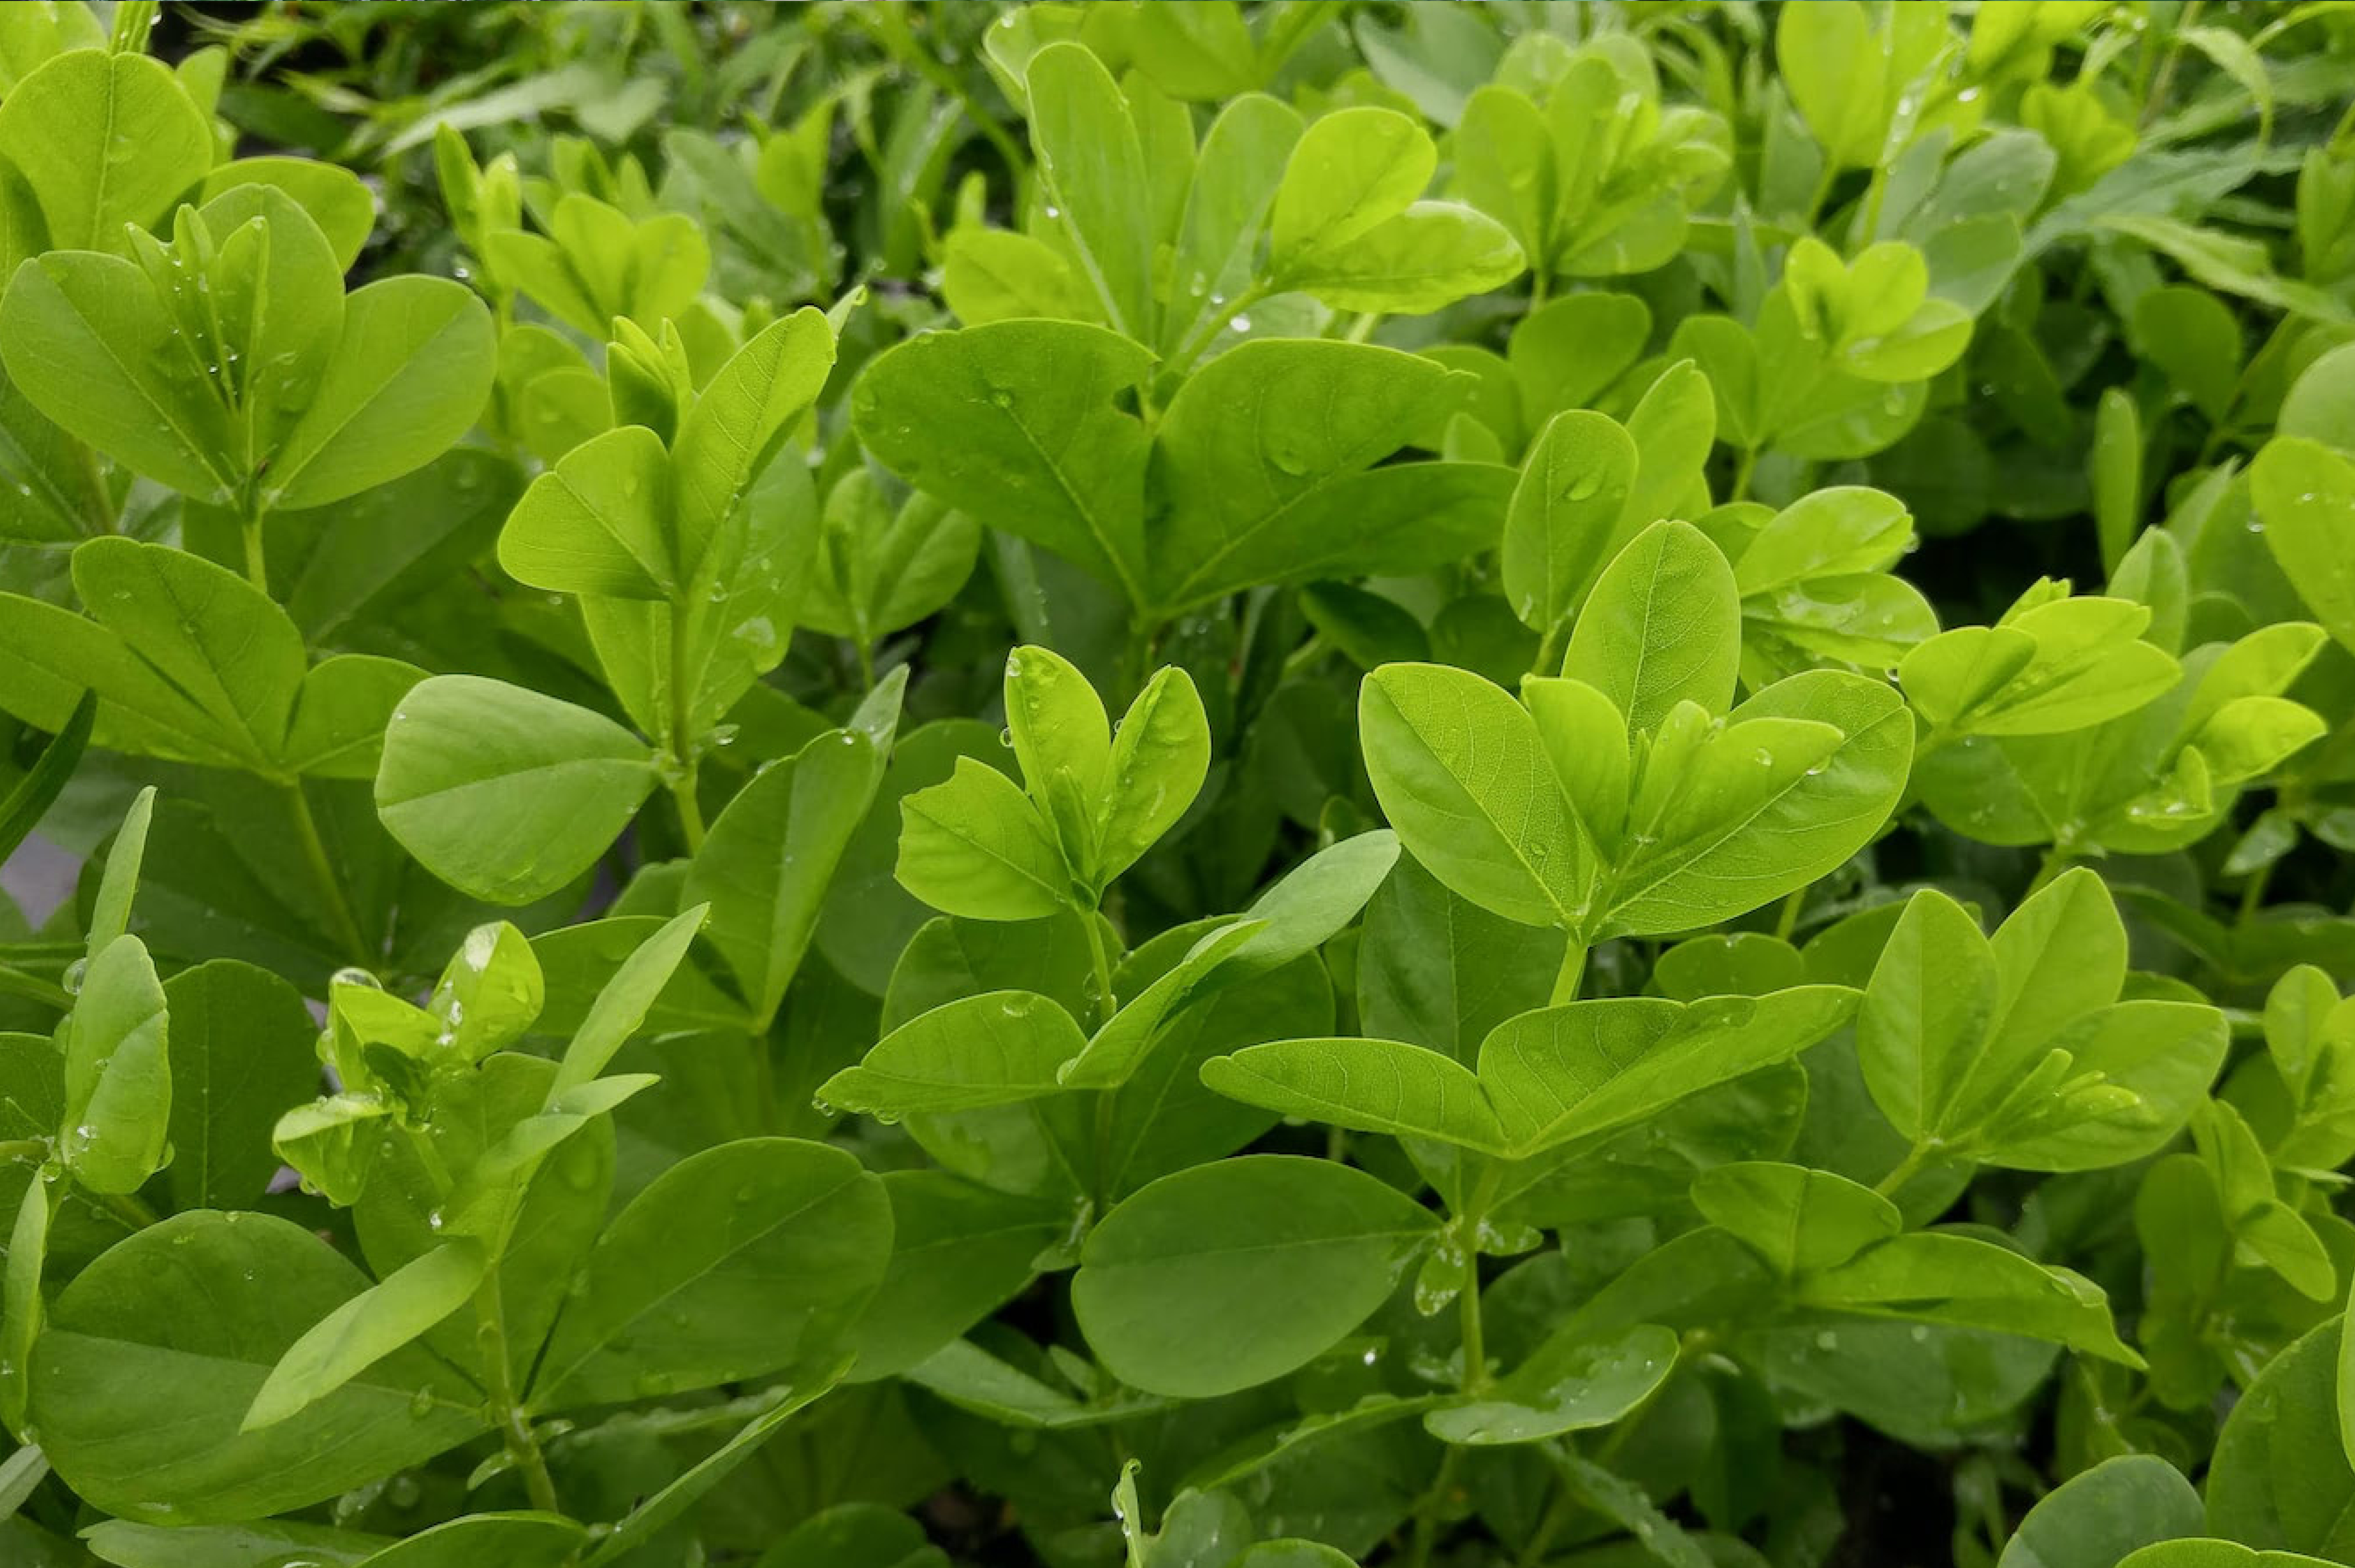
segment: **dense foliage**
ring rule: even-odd
[[[2355,1227],[2337,1208],[2355,1142],[2355,13],[2341,5],[2070,3],[396,5],[157,7],[0,6],[0,848],[41,839],[87,861],[55,912],[0,901],[0,1560],[13,1565],[760,1568],[1427,1568],[2355,1564]]]

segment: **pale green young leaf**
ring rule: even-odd
[[[499,564],[519,581],[551,591],[666,601],[679,591],[672,548],[671,462],[659,437],[644,426],[623,425],[575,447],[528,487],[499,532]]]
[[[1577,621],[1560,674],[1583,681],[1612,699],[1634,731],[1654,729],[1678,701],[1695,701],[1710,714],[1721,714],[1732,704],[1740,657],[1739,598],[1733,571],[1715,545],[1689,524],[1669,522],[1652,524],[1618,552],[1602,572]]]
[[[335,1392],[394,1351],[412,1342],[467,1302],[486,1275],[490,1257],[482,1246],[470,1239],[448,1242],[398,1269],[369,1288],[339,1304],[289,1347],[271,1371],[245,1412],[239,1430],[249,1433],[276,1425]]]
[[[1625,429],[1605,415],[1583,409],[1558,413],[1542,428],[1525,459],[1507,516],[1499,558],[1502,586],[1516,615],[1534,630],[1550,631],[1576,611],[1601,569],[1625,541],[1618,529],[1629,502],[1638,461],[1637,447]]]
[[[489,396],[496,370],[496,344],[489,311],[469,290],[447,280],[403,275],[370,284],[348,295],[337,348],[271,464],[263,494],[272,509],[319,506],[357,493],[420,468],[449,449],[472,427]]]
[[[1287,275],[1311,257],[1339,250],[1406,208],[1425,192],[1436,169],[1436,149],[1428,134],[1410,118],[1392,110],[1366,106],[1339,109],[1311,122],[1293,150],[1273,205],[1270,266],[1278,276]]]
[[[970,758],[960,757],[949,779],[906,795],[900,803],[901,826],[895,875],[900,885],[938,910],[966,918],[998,921],[1041,919],[1073,903],[1071,874],[1049,825],[1019,787],[1002,773]]]
[[[684,418],[671,447],[677,511],[674,557],[681,582],[694,582],[706,572],[736,510],[743,504],[824,387],[836,361],[835,332],[822,313],[806,306],[763,329],[721,366]]]
[[[1034,645],[1016,648],[1007,658],[1003,684],[1007,730],[1029,799],[1060,843],[1064,859],[1080,875],[1092,875],[1099,859],[1100,820],[1109,803],[1112,739],[1109,717],[1091,683],[1073,664],[1050,650]]]
[[[1058,1083],[1069,1088],[1116,1088],[1133,1076],[1160,1040],[1172,1019],[1198,995],[1209,991],[1215,978],[1271,928],[1268,922],[1248,917],[1218,927],[1192,945],[1179,961],[1120,1006],[1086,1043],[1085,1049],[1063,1061],[1055,1073]]]
[[[1436,665],[1390,665],[1366,677],[1359,706],[1368,771],[1386,814],[1405,847],[1443,884],[1476,905],[1525,924],[1573,926],[1583,920],[1592,866],[1581,851],[1572,810],[1530,715],[1502,690],[1470,672]]]
[[[58,1134],[60,1152],[75,1181],[92,1192],[119,1195],[135,1192],[165,1161],[170,1129],[172,1090],[165,992],[144,945],[135,937],[120,935],[91,957],[68,1024],[65,1067],[65,1114]]]
[[[1175,826],[1198,797],[1210,764],[1212,741],[1208,718],[1190,675],[1173,666],[1156,673],[1128,709],[1110,744],[1094,823],[1094,875],[1099,884],[1111,882]]]
[[[1841,671],[1817,670],[1788,677],[1749,698],[1727,716],[1727,733],[1755,719],[1787,721],[1803,726],[1828,725],[1840,735],[1836,746],[1795,772],[1772,747],[1753,748],[1747,760],[1759,774],[1774,776],[1775,788],[1727,794],[1739,809],[1677,819],[1696,826],[1625,857],[1613,887],[1609,925],[1619,929],[1652,932],[1685,930],[1723,920],[1787,894],[1829,873],[1875,837],[1903,793],[1912,758],[1914,724],[1902,699],[1883,683]],[[1792,732],[1812,749],[1812,729]],[[1727,752],[1726,764],[1737,769],[1745,758]]]
[[[114,838],[104,864],[84,940],[84,957],[93,960],[128,929],[131,909],[137,890],[156,793],[153,785],[140,789]]]
[[[205,204],[240,185],[260,185],[282,192],[309,216],[330,245],[337,272],[348,272],[355,264],[375,227],[375,196],[356,173],[336,164],[302,157],[260,155],[239,158],[215,166],[204,177],[198,195]]]
[[[1321,247],[1295,260],[1276,275],[1280,287],[1306,294],[1339,311],[1424,314],[1506,284],[1526,270],[1524,254],[1504,226],[1472,207],[1449,202],[1418,201],[1340,247]]]
[[[1872,1099],[1902,1135],[1917,1139],[1940,1130],[1977,1065],[2002,1002],[2002,980],[1996,954],[1971,913],[1934,887],[1915,893],[1884,946],[1859,1011],[1857,1051]]]
[[[2174,1464],[2154,1454],[2125,1454],[2110,1458],[2070,1478],[2031,1507],[1998,1562],[1998,1568],[2064,1568],[2080,1563],[2102,1563],[2134,1568],[2253,1568],[2260,1560],[2251,1552],[2210,1563],[2198,1555],[2179,1558],[2164,1542],[2181,1548],[2200,1544],[2179,1539],[2202,1534],[2206,1522],[2199,1494]]]
[[[1751,1245],[1782,1276],[1818,1270],[1844,1264],[1866,1247],[1899,1234],[1904,1225],[1897,1206],[1870,1189],[1831,1171],[1762,1161],[1737,1161],[1705,1170],[1692,1188],[1691,1199],[1705,1219]]]
[[[709,906],[698,905],[671,918],[630,954],[601,991],[564,1053],[548,1089],[544,1108],[554,1109],[562,1097],[596,1080],[622,1046],[640,1029],[705,921]]]
[[[119,248],[124,224],[150,228],[164,217],[171,202],[202,179],[213,161],[214,141],[208,117],[166,66],[144,55],[73,49],[57,56],[13,86],[0,110],[0,153],[31,187],[47,225],[48,249],[112,249]]]
[[[625,827],[657,780],[650,747],[604,716],[530,690],[474,676],[435,676],[414,688],[392,715],[376,780],[375,798],[385,828],[435,874],[472,895],[508,906],[527,903],[553,893],[590,868]]]
[[[1050,45],[1030,58],[1025,76],[1030,102],[1031,132],[1050,214],[1057,215],[1111,327],[1144,343],[1154,341],[1152,184],[1127,101],[1094,53],[1077,43]]]

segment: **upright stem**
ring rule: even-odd
[[[1099,1028],[1117,1012],[1111,963],[1102,933],[1102,919],[1097,910],[1092,908],[1082,912],[1082,924],[1088,944],[1095,989],[1094,1023]]]
[[[303,784],[299,779],[288,781],[285,788],[291,802],[299,847],[311,875],[325,902],[336,940],[344,947],[346,956],[357,962],[371,956],[342,885],[333,868]]]
[[[515,1391],[505,1332],[503,1301],[499,1271],[495,1263],[475,1298],[481,1343],[504,1446],[522,1475],[532,1507],[550,1513],[562,1511],[543,1453]]]
[[[1094,1109],[1092,1194],[1094,1215],[1100,1220],[1107,1208],[1111,1193],[1110,1179],[1116,1112],[1116,1090],[1108,1088],[1097,1092]],[[1092,1020],[1098,1029],[1110,1021],[1117,1011],[1110,958],[1102,935],[1102,918],[1093,907],[1080,911],[1082,926],[1087,939],[1095,991],[1095,1006]]]
[[[261,519],[259,514],[250,514],[240,519],[245,570],[248,580],[266,596],[270,591],[266,561],[266,548]]]
[[[1806,888],[1803,885],[1787,896],[1779,912],[1774,935],[1777,939],[1788,941],[1795,933],[1799,917],[1804,908]]]
[[[2267,861],[2255,868],[2249,875],[2244,885],[2238,913],[2238,923],[2246,924],[2255,916],[2262,907],[2276,862]]]
[[[1572,627],[1571,617],[1564,615],[1544,632],[1536,659],[1529,673],[1541,676],[1552,676],[1560,674]]]
[[[1575,935],[1569,941],[1550,994],[1550,1005],[1563,1005],[1578,1000],[1587,960],[1589,949]]]
[[[667,787],[679,816],[683,840],[689,855],[699,851],[706,832],[698,796],[698,762],[694,750],[695,736],[690,733],[693,688],[687,673],[687,654],[691,638],[692,614],[683,599],[669,605],[670,736],[668,747],[674,766]]]
[[[1463,1366],[1459,1385],[1467,1393],[1477,1393],[1488,1385],[1479,1275],[1479,1236],[1506,1171],[1502,1160],[1490,1160],[1485,1164],[1469,1199],[1455,1221],[1463,1243],[1462,1285],[1459,1296]]]
[[[2072,849],[2057,842],[2049,848],[2043,856],[2037,873],[2027,891],[2030,896],[2041,890],[2072,866],[2075,857]]]
[[[1729,500],[1735,502],[1746,500],[1759,452],[1756,447],[1745,447],[1738,463]]]
[[[1941,1146],[1934,1140],[1926,1139],[1913,1145],[1898,1165],[1876,1184],[1874,1191],[1883,1197],[1892,1197],[1926,1167],[1941,1150]]]

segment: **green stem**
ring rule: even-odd
[[[1463,1363],[1458,1384],[1465,1393],[1477,1393],[1489,1383],[1479,1273],[1479,1237],[1506,1172],[1503,1160],[1487,1160],[1463,1211],[1455,1216],[1455,1226],[1462,1242],[1463,1258],[1459,1303]]]
[[[876,670],[873,646],[868,639],[862,637],[855,640],[854,644],[860,681],[860,694],[872,693],[876,683]]]
[[[159,1223],[159,1215],[134,1194],[90,1194],[101,1206],[115,1215],[134,1231],[143,1230]]]
[[[325,903],[326,911],[335,928],[333,934],[354,962],[365,961],[371,956],[339,879],[336,874],[304,786],[299,779],[286,782],[285,788],[291,801],[298,844],[312,878]]]
[[[1209,313],[1181,344],[1164,369],[1164,374],[1174,376],[1182,376],[1189,370],[1200,355],[1233,318],[1243,313],[1268,295],[1270,288],[1263,282],[1255,282],[1231,301],[1210,306]]]
[[[2188,0],[2171,33],[2169,45],[2161,61],[2139,122],[2139,127],[2146,128],[2156,119],[2165,103],[2182,50],[2181,35],[2194,25],[2204,0]]]
[[[0,1141],[0,1160],[26,1161],[37,1164],[46,1161],[53,1151],[49,1141],[40,1137]]]
[[[1463,1449],[1450,1444],[1445,1450],[1431,1487],[1416,1503],[1413,1513],[1413,1537],[1407,1561],[1410,1568],[1428,1568],[1439,1527],[1438,1512],[1454,1489],[1455,1473]]]
[[[489,1391],[496,1407],[503,1444],[522,1476],[533,1508],[551,1513],[561,1512],[560,1504],[538,1442],[515,1390],[505,1331],[500,1270],[495,1262],[475,1298],[483,1355],[492,1385]]]
[[[1935,1139],[1925,1139],[1914,1144],[1896,1167],[1875,1184],[1874,1192],[1884,1197],[1891,1197],[1934,1160],[1944,1150]]]
[[[705,832],[698,794],[698,763],[689,728],[693,696],[687,672],[687,656],[692,635],[692,615],[684,600],[669,605],[669,754],[674,766],[667,788],[678,814],[684,843],[690,856],[700,849]]]
[[[1807,889],[1804,886],[1793,891],[1785,900],[1778,916],[1774,935],[1777,939],[1787,942],[1792,938],[1804,907]]]
[[[1549,289],[1549,275],[1545,266],[1540,265],[1531,268],[1531,284],[1527,313],[1533,314],[1547,302]]]
[[[1744,448],[1738,463],[1729,501],[1737,502],[1746,500],[1759,453],[1757,448]]]
[[[1578,1001],[1589,950],[1584,943],[1574,936],[1570,938],[1551,991],[1549,1005],[1559,1006]]]
[[[1102,933],[1102,919],[1097,910],[1092,908],[1082,912],[1082,922],[1088,944],[1096,994],[1094,1022],[1098,1028],[1110,1020],[1119,1006],[1114,992],[1111,963]]]
[[[2073,850],[2058,842],[2046,850],[2038,871],[2027,891],[2027,895],[2032,895],[2049,885],[2074,863],[2075,857]]]
[[[2238,910],[2238,922],[2244,925],[2253,920],[2262,907],[2276,862],[2269,861],[2254,869],[2245,882]]]
[[[668,789],[678,815],[685,845],[690,856],[699,851],[705,836],[705,827],[698,798],[698,768],[690,762],[683,774],[669,784]]]
[[[261,523],[259,515],[241,519],[240,524],[246,577],[252,585],[266,596],[270,593],[266,559],[266,548]]]
[[[1362,344],[1367,342],[1382,319],[1382,313],[1378,312],[1366,312],[1359,313],[1343,337],[1343,341],[1354,344]]]
[[[0,966],[0,994],[11,994],[35,1001],[60,1011],[69,1011],[73,1005],[74,998],[60,986],[34,975]]]
[[[1529,673],[1540,676],[1552,676],[1560,673],[1572,625],[1571,617],[1563,616],[1544,633],[1535,660]]]

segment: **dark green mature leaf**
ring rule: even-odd
[[[789,1139],[763,1139],[726,1144],[692,1156],[659,1177],[613,1219],[589,1255],[582,1276],[587,1287],[570,1298],[557,1320],[529,1397],[541,1411],[689,1391],[761,1375],[826,1354],[842,1338],[883,1277],[890,1248],[891,1208],[881,1183],[843,1151]]]
[[[149,1228],[104,1255],[60,1294],[33,1355],[31,1412],[52,1463],[83,1498],[124,1518],[147,1522],[225,1523],[301,1508],[445,1450],[482,1429],[474,1393],[440,1360],[414,1347],[397,1351],[292,1419],[258,1432],[239,1431],[246,1407],[280,1358],[318,1319],[360,1293],[367,1281],[325,1243],[292,1223],[263,1214],[194,1211]]]
[[[1122,1203],[1089,1234],[1072,1298],[1082,1331],[1116,1376],[1146,1391],[1198,1398],[1244,1389],[1290,1372],[1354,1329],[1388,1296],[1438,1224],[1428,1212],[1365,1173],[1332,1162],[1257,1155],[1211,1163],[1155,1181]]]

